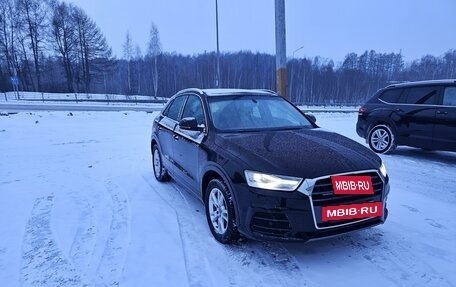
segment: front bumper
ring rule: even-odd
[[[250,187],[245,184],[236,184],[235,189],[236,198],[238,209],[238,230],[247,237],[258,240],[305,241],[313,240],[337,235],[381,224],[386,220],[388,213],[386,206],[386,200],[389,190],[389,184],[387,180],[378,175],[381,180],[381,186],[374,196],[357,196],[346,199],[333,199],[325,200],[317,199],[317,194],[311,194],[316,189],[315,185],[320,179],[313,180],[313,185],[305,186],[305,181],[297,191],[289,192],[269,191]],[[321,222],[321,207],[326,202],[332,205],[356,203],[371,201],[383,201],[383,215],[380,217],[341,221],[329,224]]]

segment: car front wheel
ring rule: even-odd
[[[395,137],[393,132],[389,126],[385,125],[375,125],[370,131],[368,136],[368,140],[369,146],[374,152],[383,154],[384,153],[388,153],[393,151],[396,147]]]
[[[234,207],[231,193],[227,185],[221,179],[214,179],[209,182],[206,191],[205,199],[206,215],[211,232],[215,238],[215,239],[224,244],[232,243],[240,237],[236,227]]]
[[[161,182],[168,181],[170,178],[165,167],[163,165],[161,153],[156,144],[154,144],[152,150],[152,159],[154,175],[157,180]]]

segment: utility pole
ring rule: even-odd
[[[216,0],[216,39],[217,53],[216,58],[217,56],[217,66],[216,83],[216,87],[219,88],[220,88],[220,60],[219,41],[219,37],[218,18],[218,0]]]
[[[286,55],[286,39],[285,16],[285,0],[275,0],[275,27],[276,49],[276,67],[277,89],[277,93],[283,97],[287,99],[287,78]]]

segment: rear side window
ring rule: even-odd
[[[443,98],[443,105],[452,106],[456,106],[456,87],[446,87],[445,90]]]
[[[175,98],[168,108],[165,111],[164,115],[172,119],[177,121],[179,116],[180,111],[184,102],[185,98],[184,96],[180,96],[180,97]]]
[[[389,89],[382,93],[382,94],[379,98],[384,101],[388,103],[397,103],[403,91],[403,89]]]
[[[438,93],[440,87],[436,86],[424,86],[422,87],[417,87],[409,88],[405,90],[401,97],[400,102],[408,104],[413,104],[434,105],[437,103]]]

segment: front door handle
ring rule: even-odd
[[[177,135],[173,135],[174,140],[177,140],[175,141],[179,140],[179,136]]]
[[[437,114],[442,115],[446,115],[449,113],[445,111],[441,111],[439,110],[438,109]]]

